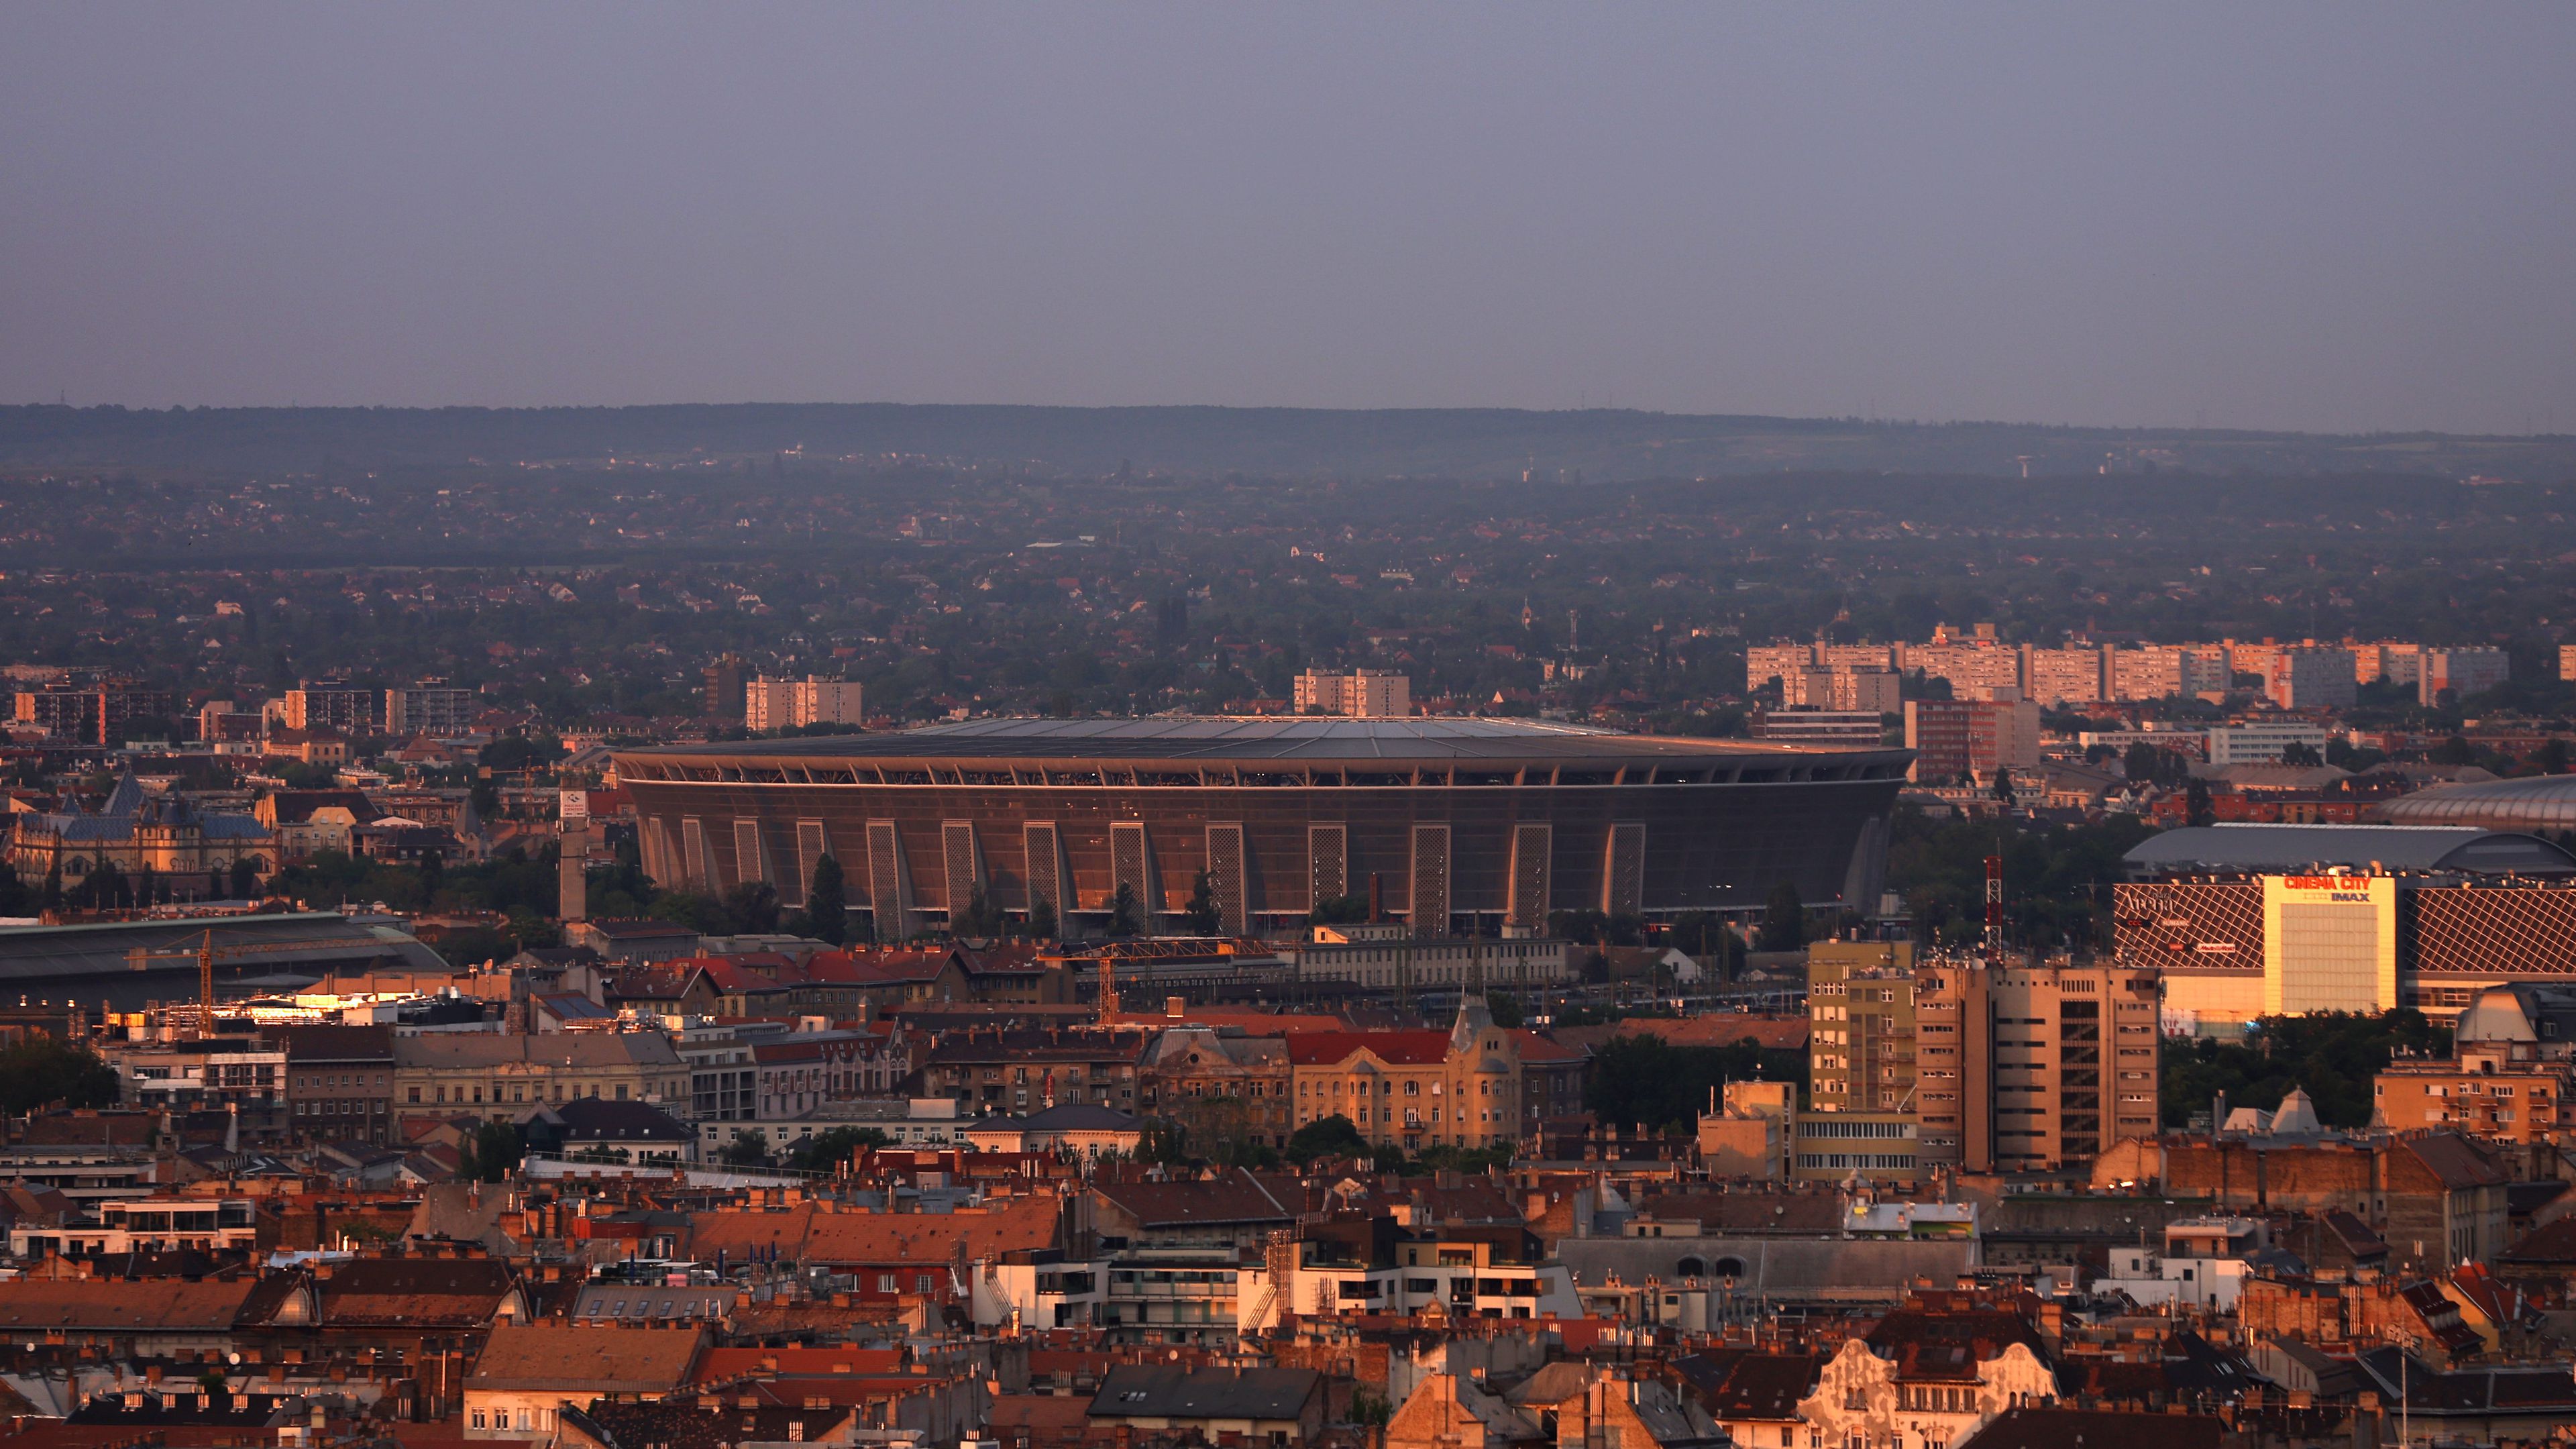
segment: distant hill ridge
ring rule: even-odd
[[[1551,412],[1504,409],[1341,410],[1266,408],[752,403],[590,408],[254,408],[157,410],[43,405],[0,407],[0,469],[122,469],[227,473],[592,462],[629,458],[898,457],[1067,477],[1131,472],[1269,478],[1537,479],[1584,483],[1822,471],[2033,477],[2160,471],[2273,476],[2381,474],[2554,483],[2576,478],[2576,436],[2363,435],[1667,414],[1609,409]]]

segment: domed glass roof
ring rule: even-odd
[[[2389,823],[2407,825],[2467,825],[2499,830],[2576,831],[2576,775],[2533,776],[2434,787],[2387,802],[2381,809]]]

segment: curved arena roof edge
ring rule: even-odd
[[[2545,775],[2437,786],[2392,800],[2381,806],[2381,812],[2391,824],[2472,826],[2501,830],[2576,830],[2576,775]]]
[[[1828,758],[1900,762],[1908,752],[1886,747],[1835,748],[1764,741],[1627,734],[1554,723],[1474,718],[1344,718],[1264,716],[1092,720],[986,719],[898,732],[780,738],[619,750],[620,760],[968,760],[1035,759],[1357,763],[1375,760],[1428,762],[1604,760],[1631,763],[1686,757],[1730,756],[1749,760]]]
[[[2392,872],[2458,872],[2481,875],[2529,874],[2552,875],[2576,874],[2576,857],[2553,843],[2526,834],[2467,827],[2372,825],[2221,824],[2168,830],[2147,838],[2124,855],[2123,863],[2132,874],[2152,876],[2194,872],[2292,873],[2315,868],[2381,869]]]

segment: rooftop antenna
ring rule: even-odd
[[[2001,855],[1990,855],[1985,858],[1985,922],[1984,947],[1990,964],[2000,965],[2002,960],[2004,926],[2003,863]]]

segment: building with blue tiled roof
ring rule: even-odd
[[[76,883],[106,864],[131,877],[148,870],[179,896],[221,895],[219,876],[244,859],[264,876],[275,864],[274,831],[252,815],[198,810],[181,796],[149,793],[132,773],[127,773],[96,812],[84,809],[76,797],[66,795],[54,811],[14,816],[8,857],[22,879],[42,879],[58,869],[65,884]]]

